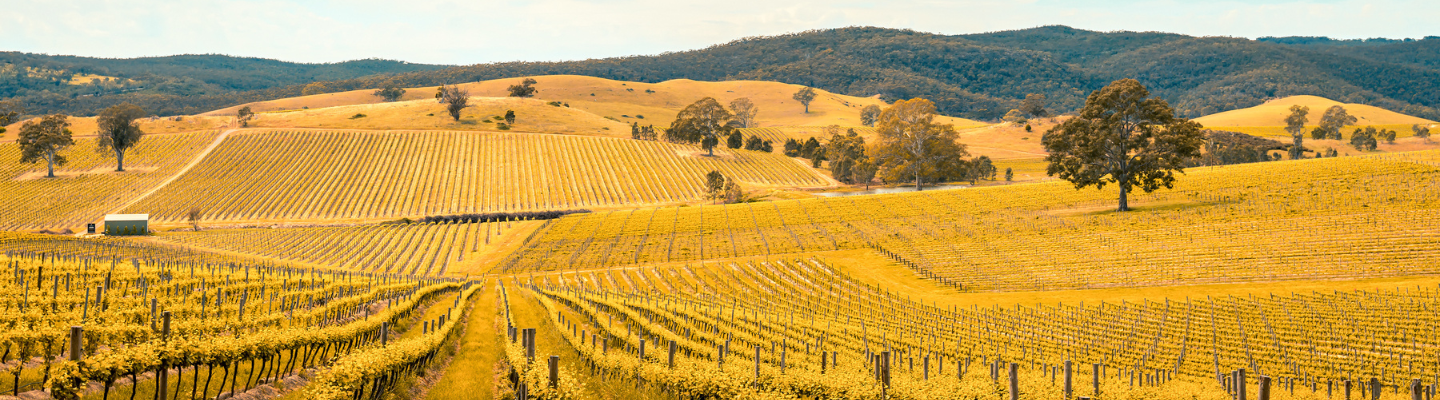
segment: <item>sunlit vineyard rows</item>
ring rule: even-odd
[[[828,186],[825,178],[791,159],[773,153],[719,150],[714,158],[700,156],[700,148],[657,142],[574,136],[509,133],[441,132],[272,131],[260,130],[232,134],[197,167],[153,195],[128,208],[125,212],[145,212],[160,221],[181,221],[192,206],[202,208],[205,221],[302,220],[325,219],[379,219],[446,214],[604,208],[676,203],[703,198],[703,176],[712,169],[751,185],[791,187]]]
[[[1230,371],[1246,368],[1251,394],[1261,374],[1273,379],[1273,398],[1324,398],[1348,379],[1357,385],[1374,378],[1385,384],[1384,398],[1409,398],[1409,386],[1417,378],[1430,390],[1437,382],[1440,339],[1435,332],[1440,294],[1434,287],[1370,291],[1287,293],[1263,297],[1212,297],[1112,303],[1018,305],[1007,307],[938,308],[908,300],[906,295],[859,282],[818,259],[710,263],[704,266],[645,267],[528,275],[505,280],[515,292],[540,296],[567,338],[602,372],[665,387],[683,398],[746,397],[754,392],[822,398],[879,398],[880,385],[871,356],[891,353],[890,398],[1000,398],[1007,390],[1005,365],[1019,364],[1022,398],[1064,398],[1061,368],[1068,361],[1075,365],[1075,395],[1093,396],[1093,367],[1099,364],[1102,398],[1227,398],[1221,384]]]
[[[216,138],[218,130],[177,134],[148,135],[126,155],[127,173],[114,173],[115,161],[113,154],[97,152],[93,138],[82,138],[60,154],[69,160],[67,164],[56,168],[57,178],[44,178],[47,165],[43,161],[33,164],[19,164],[20,150],[14,142],[0,143],[0,189],[10,201],[0,202],[0,229],[9,230],[83,228],[86,223],[94,222],[173,175]]]
[[[475,251],[501,233],[504,222],[486,223],[431,223],[385,224],[337,227],[313,227],[266,229],[225,229],[170,233],[160,236],[161,240],[191,247],[226,250],[252,255],[357,271],[419,275],[443,275],[454,265],[458,265],[476,257]]]
[[[787,140],[792,139],[802,142],[814,137],[822,143],[830,138],[825,127],[813,126],[793,126],[791,127],[740,128],[739,131],[746,137],[757,136],[764,140],[770,140],[776,149],[780,149]],[[841,127],[842,134],[851,128],[862,136],[869,137],[875,136],[876,132],[873,127]]]
[[[786,254],[871,247],[940,282],[967,290],[1019,290],[1162,285],[1180,282],[1219,282],[1324,277],[1367,277],[1440,272],[1440,166],[1432,152],[1400,157],[1341,158],[1192,169],[1171,189],[1133,199],[1144,212],[1117,214],[1107,211],[1113,208],[1115,191],[1077,190],[1062,182],[883,195],[809,199],[733,205],[630,210],[569,216],[554,221],[503,265],[506,271],[556,270]]]
[[[435,326],[459,317],[461,299],[449,293],[474,293],[474,282],[341,271],[229,263],[207,263],[162,259],[126,260],[111,258],[60,257],[46,254],[19,254],[0,257],[7,278],[0,282],[0,349],[4,349],[6,368],[16,379],[0,379],[0,392],[9,393],[17,386],[26,390],[43,386],[58,398],[78,394],[98,398],[103,396],[86,387],[87,381],[104,384],[104,398],[113,391],[154,390],[150,376],[137,381],[134,375],[169,367],[173,377],[171,393],[211,398],[222,393],[235,393],[350,354],[369,354],[383,342],[380,335],[420,306],[429,306],[441,297],[452,298],[451,311],[435,321]],[[391,372],[414,360],[385,352],[387,359],[365,358],[367,371]],[[434,350],[447,332],[435,331],[404,347],[411,354]],[[83,328],[80,364],[70,360],[71,326]],[[342,379],[333,384],[349,388],[352,382]],[[222,377],[214,377],[215,367],[223,367]],[[169,337],[164,335],[168,315]],[[396,350],[404,340],[386,350]],[[209,385],[213,376],[218,386]]]

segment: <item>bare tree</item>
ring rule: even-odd
[[[461,111],[468,106],[469,95],[467,91],[456,86],[443,86],[440,90],[440,102],[446,105],[447,112],[451,115],[454,120],[458,122],[461,116]]]
[[[758,107],[747,98],[742,97],[731,101],[729,105],[734,114],[733,119],[740,128],[751,128],[755,123],[755,118],[758,113]]]

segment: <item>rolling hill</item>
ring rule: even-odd
[[[1286,126],[1285,119],[1290,113],[1289,108],[1295,105],[1308,107],[1310,111],[1308,117],[1312,126],[1327,109],[1336,105],[1344,107],[1349,114],[1357,118],[1356,126],[1385,125],[1436,124],[1432,120],[1406,115],[1370,105],[1360,104],[1348,104],[1316,96],[1292,96],[1268,101],[1260,105],[1208,115],[1193,120],[1207,127],[1262,126]]]
[[[580,133],[629,137],[629,123],[667,128],[680,109],[704,97],[713,97],[723,104],[740,97],[749,98],[758,108],[757,127],[828,126],[860,126],[859,110],[866,105],[885,106],[877,97],[857,97],[818,91],[808,111],[791,97],[802,86],[766,81],[732,81],[706,82],[683,79],[654,83],[621,81],[585,76],[536,76],[538,92],[533,99],[506,98],[508,86],[520,83],[523,78],[509,78],[458,84],[480,102],[474,111],[479,119],[514,108],[522,121],[529,115],[540,115],[539,125],[560,125],[548,128],[517,123],[515,130],[564,133],[567,128]],[[247,106],[256,112],[285,111],[257,116],[252,125],[282,127],[322,127],[381,129],[437,129],[488,130],[494,127],[453,122],[433,99],[436,86],[407,88],[401,103],[385,104],[368,89],[296,97],[244,104],[207,112],[203,116],[233,116],[239,108]],[[961,118],[939,117],[938,121],[962,127],[980,126],[986,123]],[[365,113],[367,118],[350,120],[355,113]],[[581,115],[563,110],[568,108],[585,112]],[[561,102],[558,110],[549,102]],[[435,114],[434,118],[423,118],[424,114]]]
[[[564,62],[507,62],[435,69],[429,66],[410,72],[379,68],[387,74],[335,80],[317,73],[310,82],[220,93],[169,91],[109,94],[102,96],[29,96],[24,99],[34,113],[63,111],[88,116],[111,104],[129,100],[161,115],[194,114],[244,103],[323,93],[335,93],[387,86],[416,87],[541,75],[584,75],[624,81],[657,83],[681,79],[700,81],[759,80],[811,86],[854,97],[880,96],[885,100],[918,97],[934,99],[943,114],[983,120],[996,120],[1029,93],[1046,94],[1054,111],[1065,112],[1078,108],[1088,93],[1118,78],[1135,78],[1176,106],[1182,116],[1195,117],[1259,105],[1269,99],[1300,95],[1316,95],[1348,103],[1367,104],[1429,119],[1440,119],[1440,37],[1411,41],[1379,41],[1345,45],[1316,45],[1313,41],[1259,40],[1219,37],[1198,37],[1156,32],[1095,32],[1060,26],[966,35],[942,35],[895,29],[860,27],[810,31],[776,36],[746,38],[697,50]]]

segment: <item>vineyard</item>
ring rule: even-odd
[[[452,322],[462,317],[470,296],[483,287],[480,282],[230,263],[74,257],[29,253],[7,253],[0,261],[7,269],[7,278],[0,285],[0,321],[5,370],[15,378],[0,381],[0,393],[15,393],[44,386],[54,398],[109,398],[113,392],[146,393],[145,398],[167,392],[201,399],[234,394],[324,364],[330,365],[309,385],[307,398],[352,398],[351,392],[381,390],[396,383],[396,372],[431,361],[439,345],[455,334]],[[416,312],[433,308],[444,312]]]
[[[1440,307],[1440,292],[1434,288],[1296,293],[1258,297],[1190,298],[1155,301],[972,308],[938,308],[909,300],[905,295],[860,283],[816,258],[665,267],[648,267],[539,274],[507,279],[508,299],[533,295],[543,302],[553,323],[584,358],[588,368],[560,371],[561,389],[567,376],[599,374],[641,385],[661,387],[681,398],[843,398],[948,399],[999,398],[1018,389],[1023,398],[1046,399],[1099,395],[1103,399],[1221,399],[1240,389],[1231,372],[1243,369],[1248,393],[1266,390],[1276,399],[1343,398],[1341,394],[1389,399],[1410,399],[1411,391],[1431,394],[1440,381],[1434,308]],[[521,382],[538,398],[568,398],[573,395],[549,388],[542,364],[529,354],[547,354],[528,343],[526,325],[509,329],[511,364],[529,365]]]
[[[159,236],[159,240],[193,248],[217,249],[314,265],[338,268],[355,271],[428,276],[439,276],[451,271],[451,266],[474,261],[483,247],[489,245],[493,237],[497,239],[510,224],[501,222],[483,223],[428,223],[367,225],[343,227],[315,227],[264,229],[228,229],[166,234]]]
[[[963,290],[1043,290],[1125,286],[1154,286],[1188,282],[1235,282],[1259,280],[1390,276],[1439,272],[1440,163],[1436,151],[1383,157],[1354,157],[1192,169],[1173,189],[1136,197],[1144,212],[1113,214],[1114,190],[1077,190],[1063,182],[912,193],[795,200],[733,205],[630,210],[569,216],[556,220],[502,265],[504,272],[582,269],[744,257],[767,257],[869,247],[911,267],[926,277]]]
[[[83,227],[86,223],[95,221],[173,175],[216,138],[218,131],[146,136],[126,157],[127,172],[114,173],[114,154],[96,151],[93,139],[81,139],[60,154],[69,160],[67,164],[56,168],[57,179],[45,178],[45,163],[21,164],[19,146],[12,142],[0,144],[0,192],[6,193],[6,199],[17,199],[0,204],[0,230],[20,230],[73,227]]]
[[[588,137],[510,133],[297,131],[258,130],[232,134],[193,170],[124,211],[152,214],[152,221],[181,222],[191,207],[203,209],[205,222],[341,220],[348,219],[373,220],[448,214],[608,208],[668,204],[702,199],[704,174],[714,169],[749,185],[785,187],[817,187],[831,184],[824,177],[791,159],[771,153],[717,150],[717,157],[704,157],[698,148],[667,143]]]

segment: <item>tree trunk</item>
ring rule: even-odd
[[[916,191],[922,191],[922,183],[918,169],[915,172],[915,181]]]
[[[47,177],[51,178],[55,178],[54,171],[54,161],[55,151],[52,150],[47,152],[47,163],[48,173]]]
[[[116,171],[119,172],[124,172],[123,164],[124,156],[124,152],[118,149],[116,149],[117,166]]]
[[[1128,202],[1128,192],[1129,186],[1122,184],[1119,187],[1119,205],[1117,211],[1122,212],[1129,211]]]
[[[207,376],[205,382],[204,392],[208,398],[208,390],[210,386],[211,380],[213,376],[213,370],[215,366],[214,364],[210,364],[208,368]],[[198,383],[198,378],[197,381]],[[192,395],[193,397],[193,392]]]

